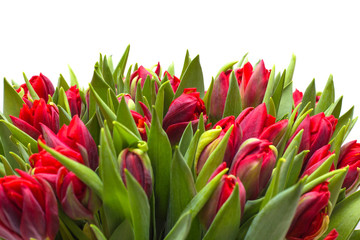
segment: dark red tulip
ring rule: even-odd
[[[10,116],[11,120],[12,120],[13,124],[21,130],[25,132],[33,138],[37,140],[41,133],[41,124],[45,125],[54,132],[57,133],[59,130],[59,117],[58,108],[53,104],[46,104],[43,98],[38,100],[35,100],[31,108],[26,104],[24,104],[20,111],[19,117]]]
[[[82,101],[81,99],[79,90],[76,85],[71,87],[65,92],[68,101],[72,117],[76,115],[80,116],[81,115],[82,105]]]
[[[342,146],[339,157],[337,168],[343,168],[347,166],[349,166],[349,168],[348,172],[346,176],[342,187],[346,188],[348,193],[354,190],[356,190],[360,183],[359,178],[359,174],[360,170],[357,169],[360,168],[360,144],[359,142],[358,144],[356,140],[354,140]]]
[[[99,163],[98,150],[95,142],[87,128],[77,115],[75,115],[70,122],[69,126],[64,125],[59,131],[57,135],[44,125],[42,127],[43,137],[47,145],[53,148],[57,146],[66,146],[77,152],[81,154],[84,161],[84,164],[94,170],[98,167]]]
[[[166,74],[168,81],[169,79],[169,81],[174,93],[176,92],[178,87],[180,84],[180,79],[175,76],[171,76],[171,74],[166,71],[164,73],[164,77]]]
[[[172,144],[176,144],[180,139],[184,130],[191,121],[194,130],[196,128],[200,116],[202,112],[205,124],[207,121],[207,119],[205,106],[203,101],[200,97],[199,92],[196,92],[196,89],[190,88],[188,89],[184,89],[184,93],[177,98],[171,103],[167,113],[163,120],[163,127],[167,134]]]
[[[252,138],[244,142],[234,157],[232,165],[230,169],[230,173],[238,177],[244,185],[245,189],[246,189],[247,199],[256,199],[262,191],[266,186],[271,176],[276,163],[277,154],[277,150],[269,141]]]
[[[300,198],[296,212],[291,225],[285,239],[292,240],[305,239],[309,240],[318,239],[327,229],[329,221],[329,217],[327,214],[328,204],[330,197],[330,193],[328,189],[328,181],[317,186],[309,192],[306,193]]]
[[[233,175],[223,175],[216,189],[212,195],[199,214],[201,222],[205,225],[206,228],[209,228],[219,210],[224,204],[230,196],[235,188],[237,183],[239,187],[240,206],[241,208],[241,213],[243,213],[246,199],[246,194],[245,189],[242,183],[239,178]],[[209,180],[210,181],[221,171],[226,168],[226,163],[219,166]]]
[[[7,176],[0,179],[0,237],[6,239],[18,240],[27,239],[48,239],[53,240],[58,232],[59,224],[57,201],[53,192],[49,184],[41,178],[33,177],[24,172],[17,170],[20,176]]]
[[[126,185],[125,169],[127,169],[134,177],[142,187],[149,198],[151,197],[152,191],[153,177],[151,165],[150,160],[145,152],[139,149],[130,149],[128,148],[123,150],[120,154],[119,161],[120,169],[120,173],[125,184]]]
[[[31,85],[39,97],[40,98],[44,99],[46,103],[48,100],[48,95],[52,96],[54,93],[54,87],[50,80],[45,76],[44,76],[41,72],[39,76],[33,76],[29,81]],[[26,84],[22,84],[16,91],[19,93],[23,88],[24,94],[24,98],[28,99],[30,95],[27,87]]]

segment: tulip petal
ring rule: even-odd
[[[18,118],[11,116],[10,117],[14,125],[34,139],[39,139],[37,138],[41,135],[40,131],[39,131],[28,123],[19,118]]]

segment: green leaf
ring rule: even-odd
[[[292,82],[290,82],[283,90],[279,106],[277,110],[277,121],[281,119],[285,116],[290,116],[292,112],[293,100],[293,95],[292,97],[293,92],[292,87]]]
[[[120,78],[122,81],[122,78],[124,74],[125,69],[129,54],[130,49],[130,45],[128,45],[125,50],[120,60],[113,73],[113,79],[115,79],[115,80]]]
[[[238,84],[235,76],[235,72],[233,71],[232,70],[230,77],[229,87],[228,91],[224,108],[223,117],[224,118],[231,115],[237,117],[240,113],[242,110],[242,106],[240,93]]]
[[[230,62],[221,67],[216,76],[215,79],[223,72],[227,72],[226,71],[233,68],[233,66],[239,61],[233,61],[231,62]]]
[[[114,121],[113,124],[114,125],[113,132],[113,137],[117,153],[121,153],[120,152],[124,147],[131,146],[140,141],[140,138],[137,136],[130,130],[122,124],[116,121]],[[123,145],[123,143],[125,143],[128,145]]]
[[[179,143],[179,148],[182,155],[185,155],[186,152],[189,147],[189,145],[193,137],[193,131],[191,122],[189,122],[189,123],[185,129]]]
[[[31,97],[34,100],[38,100],[39,98],[39,97],[32,86],[25,74],[24,72],[23,75],[23,76],[27,87]]]
[[[156,220],[157,232],[162,232],[158,230],[163,228],[166,219],[168,208],[169,194],[170,172],[171,167],[172,151],[170,143],[168,138],[160,123],[158,115],[155,108],[153,108],[152,115],[152,121],[150,129],[150,133],[148,136],[148,155],[151,161],[153,171],[154,175],[154,182],[156,183],[154,187],[154,191],[156,202],[156,214],[155,212]]]
[[[330,168],[333,163],[335,156],[333,153],[328,159],[324,161],[324,163],[317,168],[307,179],[307,182],[309,182],[329,172]]]
[[[200,93],[200,98],[203,98],[204,94],[204,83],[202,70],[199,59],[199,56],[196,56],[190,63],[181,79],[181,81],[175,94],[175,98],[179,97],[183,92],[185,88],[195,88],[198,90],[196,91]]]
[[[341,168],[341,169],[334,170],[323,175],[309,182],[307,182],[303,189],[302,193],[305,193],[309,191],[321,183],[334,176],[337,174],[347,171],[345,168]],[[304,178],[305,180],[305,177]]]
[[[61,87],[66,91],[70,88],[68,84],[62,74],[60,74],[58,81],[58,83],[57,88],[60,89]]]
[[[11,155],[15,160],[18,164],[20,169],[27,172],[29,170],[27,166],[28,162],[26,162],[26,160],[20,157],[20,156],[13,152],[10,152]],[[5,167],[5,164],[4,165]]]
[[[347,125],[349,121],[351,121],[353,116],[354,108],[354,106],[352,106],[349,110],[338,119],[338,124],[337,122],[336,128],[333,134],[333,137],[331,138],[335,138],[343,126]]]
[[[189,52],[187,49],[186,53],[183,66],[182,71],[180,77],[180,79],[182,79],[191,61],[190,54],[189,56]]]
[[[276,108],[277,110],[278,111],[281,98],[282,98],[282,95],[284,84],[286,72],[286,70],[284,70],[277,84],[273,94],[272,97],[273,100]],[[279,74],[277,77],[280,76]]]
[[[192,168],[195,157],[195,155],[199,140],[200,136],[200,130],[197,130],[193,136],[189,145],[189,147],[186,152],[185,155],[186,162],[190,169],[194,169]]]
[[[60,222],[64,222],[63,223],[70,231],[75,237],[75,239],[82,239],[87,240],[88,238],[75,222],[69,217],[64,213],[61,207],[59,207],[59,212],[58,210],[59,218]]]
[[[264,96],[263,101],[266,105],[268,110],[270,107],[270,99],[273,94],[275,87],[275,65],[273,65],[269,78],[265,93]]]
[[[359,206],[360,202],[360,191],[357,191],[336,205],[334,209],[330,218],[330,221],[327,232],[323,235],[326,236],[334,227],[339,234],[337,240],[349,239],[358,223],[360,219],[360,210]]]
[[[168,73],[173,76],[175,75],[175,71],[174,62],[172,62],[169,66],[167,70]]]
[[[330,75],[325,87],[317,104],[315,110],[315,114],[317,114],[321,112],[325,112],[328,107],[334,102],[335,98],[335,92],[333,80],[333,76],[331,75]]]
[[[248,52],[244,54],[242,58],[238,63],[236,67],[239,68],[241,68],[246,57],[247,57],[248,53]]]
[[[294,217],[297,205],[301,195],[301,191],[305,182],[299,181],[297,184],[280,193],[269,201],[267,205],[257,214],[252,223],[245,238],[245,240],[265,239],[270,240],[275,240],[284,239]]]
[[[0,154],[0,158],[2,162],[4,167],[5,173],[7,176],[12,175],[16,175],[16,174],[13,170],[10,164],[6,158],[5,156],[1,155]]]
[[[141,137],[133,118],[127,105],[125,101],[125,98],[122,98],[119,105],[117,113],[117,121],[122,124],[126,127],[136,136],[140,139],[141,139]]]
[[[109,239],[110,240],[117,240],[119,237],[120,235],[122,240],[133,240],[134,238],[134,233],[130,222],[126,219],[119,225]]]
[[[10,131],[15,138],[25,146],[26,146],[29,144],[30,144],[32,152],[37,154],[38,150],[37,144],[36,140],[35,140],[27,134],[9,122],[5,120],[0,120],[0,122],[4,123]]]
[[[107,58],[108,57],[104,56],[103,67],[103,72],[102,70],[103,77],[105,81],[110,87],[114,92],[115,90],[115,81],[114,81],[112,73],[109,67]]]
[[[206,240],[229,239],[235,239],[239,229],[240,225],[241,212],[239,192],[239,185],[237,184],[230,196],[222,206],[216,215],[213,221],[205,235],[203,239]]]
[[[149,239],[150,235],[150,208],[147,196],[145,192],[135,178],[125,169],[126,180],[130,205],[130,210],[132,218],[132,224],[133,224],[135,240],[143,240]]]
[[[335,206],[337,202],[338,198],[339,195],[342,188],[343,183],[348,171],[348,167],[346,167],[346,171],[341,172],[333,176],[329,181],[328,189],[329,189],[330,194],[330,198],[329,200],[331,204],[331,206]],[[331,215],[333,208],[330,208],[328,211],[328,215],[331,216]]]
[[[210,155],[203,166],[196,180],[196,188],[198,191],[202,189],[206,184],[208,181],[210,177],[218,166],[222,163],[227,146],[228,141],[231,133],[233,129],[232,125],[227,131],[226,133],[220,142],[214,150]]]
[[[96,195],[100,197],[102,200],[102,196],[103,184],[97,174],[88,167],[69,158],[61,154],[57,151],[44,144],[43,142],[39,140],[38,142],[39,146],[48,152],[55,158],[63,165],[68,169],[71,171],[83,182],[96,193]]]
[[[160,122],[161,125],[162,123],[162,122],[164,114],[164,107],[165,89],[166,85],[170,85],[169,81],[167,81],[167,82],[161,85],[156,96],[155,105],[156,110],[158,114]]]
[[[290,62],[288,67],[286,71],[285,83],[285,87],[286,86],[292,82],[292,80],[294,72],[296,61],[296,56],[293,54]]]
[[[90,224],[90,226],[93,232],[96,237],[97,240],[107,240],[107,239],[101,231],[96,225],[92,224]]]
[[[336,118],[340,118],[339,117],[341,110],[342,106],[342,102],[343,96],[340,96],[335,103],[331,104],[331,106],[326,110],[325,115],[328,116],[332,115]]]
[[[78,82],[77,78],[75,74],[69,64],[68,66],[70,77],[70,82],[71,86],[72,86],[76,85],[79,89],[80,87],[80,86]]]
[[[356,240],[360,239],[360,230],[355,230],[352,234],[350,238],[348,239],[351,240]]]
[[[305,150],[300,153],[296,155],[291,166],[288,171],[288,176],[286,182],[285,188],[287,188],[291,186],[296,183],[298,179],[302,168],[303,162],[303,161],[309,150]]]
[[[4,84],[3,91],[4,95],[3,109],[5,117],[9,120],[10,120],[9,115],[11,115],[17,117],[19,116],[20,110],[23,106],[24,102],[22,99],[15,90],[4,77]]]
[[[210,109],[211,99],[210,101],[213,89],[214,82],[214,78],[213,77],[210,83],[210,86],[208,88],[207,93],[206,91],[203,101],[204,99],[204,104],[207,111],[211,110]]]
[[[71,112],[67,97],[65,92],[63,88],[60,88],[59,91],[58,106],[62,107],[66,112],[69,116],[71,116]]]
[[[167,219],[167,229],[170,230],[174,225],[181,215],[181,214],[190,201],[192,200],[196,193],[195,186],[191,171],[185,162],[180,152],[178,147],[176,147],[175,150],[171,166],[170,183],[170,192],[169,207],[169,211]]]
[[[347,126],[343,126],[339,132],[334,139],[334,140],[331,145],[331,151],[335,151],[334,166],[337,167],[338,159],[340,154],[341,146],[343,142],[345,139],[345,135],[347,128]]]
[[[309,108],[315,109],[316,95],[315,83],[315,79],[314,78],[308,86],[303,96],[302,102],[300,108],[299,107],[299,112],[300,112],[304,109],[306,105],[310,103]]]

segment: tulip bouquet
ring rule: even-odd
[[[173,63],[165,71],[159,64],[146,68],[137,64],[126,67],[129,51],[128,46],[118,64],[114,67],[112,57],[101,56],[95,66],[93,77],[87,89],[81,89],[72,69],[68,83],[61,74],[56,88],[43,73],[28,80],[24,73],[25,84],[20,85],[4,80],[4,107],[0,117],[0,239],[92,239],[96,240],[197,239],[293,240],[302,239],[360,239],[360,232],[355,229],[360,219],[360,192],[356,191],[360,183],[360,143],[344,141],[357,120],[353,116],[353,108],[341,112],[342,96],[336,100],[332,75],[322,92],[317,93],[313,80],[303,93],[294,89],[292,79],[296,60],[294,55],[287,70],[276,73],[275,68],[268,70],[262,60],[253,65],[244,57],[238,62],[232,62],[223,66],[212,80],[206,92],[198,56],[192,59],[187,52],[181,74],[176,76]]]

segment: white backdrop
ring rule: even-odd
[[[192,58],[199,54],[207,86],[211,78],[223,64],[241,58],[244,53],[249,52],[249,60],[254,63],[260,58],[264,59],[267,69],[276,64],[276,71],[282,71],[289,63],[292,53],[297,54],[297,61],[294,77],[295,87],[303,91],[311,80],[315,78],[318,92],[322,90],[331,72],[334,76],[337,97],[344,95],[343,112],[355,104],[355,116],[360,115],[359,72],[360,41],[359,32],[360,15],[354,2],[347,1],[340,5],[326,1],[302,1],[298,4],[291,1],[261,1],[179,1],[175,3],[171,1],[129,1],[125,3],[112,1],[63,1],[56,3],[49,1],[0,1],[0,76],[22,83],[22,71],[29,77],[42,72],[55,83],[61,73],[69,80],[67,65],[71,66],[84,87],[91,80],[93,68],[99,53],[113,55],[114,62],[118,61],[127,44],[131,44],[129,63],[136,63],[149,67],[159,62],[166,68],[173,60],[179,77],[186,49],[190,51]],[[355,127],[348,139],[360,139],[360,122]],[[2,106],[3,96],[1,79],[0,90],[0,105]]]

